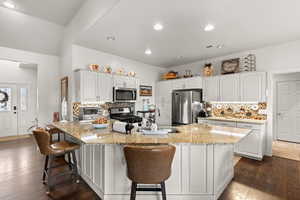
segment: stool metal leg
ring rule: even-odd
[[[73,171],[74,169],[73,173],[74,171],[76,183],[79,183],[79,178],[77,165],[77,161],[75,151],[70,152],[72,153],[72,156],[74,168]]]
[[[43,179],[43,184],[45,184],[46,172],[47,174],[48,166],[49,157],[48,154],[45,158],[44,168],[43,173],[43,178],[42,181]]]
[[[49,156],[48,172],[48,178],[47,176],[48,181],[47,182],[48,186],[48,190],[47,194],[49,194],[53,186],[52,183],[52,167],[54,160],[55,157],[52,155]]]
[[[165,182],[163,182],[159,185],[161,185],[162,197],[163,200],[166,200],[166,195]]]
[[[136,199],[136,195],[137,183],[133,182],[132,181],[131,191],[130,200],[135,200]]]
[[[67,153],[68,159],[68,165],[70,170],[72,170],[72,166],[71,153]]]

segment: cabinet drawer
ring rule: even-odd
[[[259,124],[244,123],[242,123],[238,122],[237,125],[238,128],[242,128],[251,129],[260,130],[263,125]]]
[[[236,122],[232,122],[222,121],[218,121],[212,120],[213,124],[217,126],[232,127],[236,127]]]

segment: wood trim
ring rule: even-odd
[[[22,135],[14,136],[0,137],[0,142],[12,141],[21,139],[30,138],[31,136],[31,134],[26,134]]]

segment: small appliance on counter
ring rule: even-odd
[[[115,131],[123,133],[130,134],[132,129],[135,127],[134,124],[140,123],[142,122],[142,118],[133,114],[130,107],[119,107],[115,108],[110,108],[109,110],[110,114],[110,118],[119,121],[114,122],[113,127],[113,131]]]
[[[201,103],[200,106],[200,110],[198,114],[198,117],[203,118],[209,117],[208,116],[208,114],[205,108],[204,103]]]
[[[100,107],[90,106],[85,107],[81,106],[83,107],[79,107],[79,114],[75,120],[84,121],[91,121],[95,120],[99,117],[101,113],[101,109]]]

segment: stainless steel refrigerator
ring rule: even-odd
[[[190,124],[196,122],[196,119],[201,108],[202,98],[202,90],[200,89],[194,89],[190,90],[174,90],[172,93],[172,125],[177,125]]]

